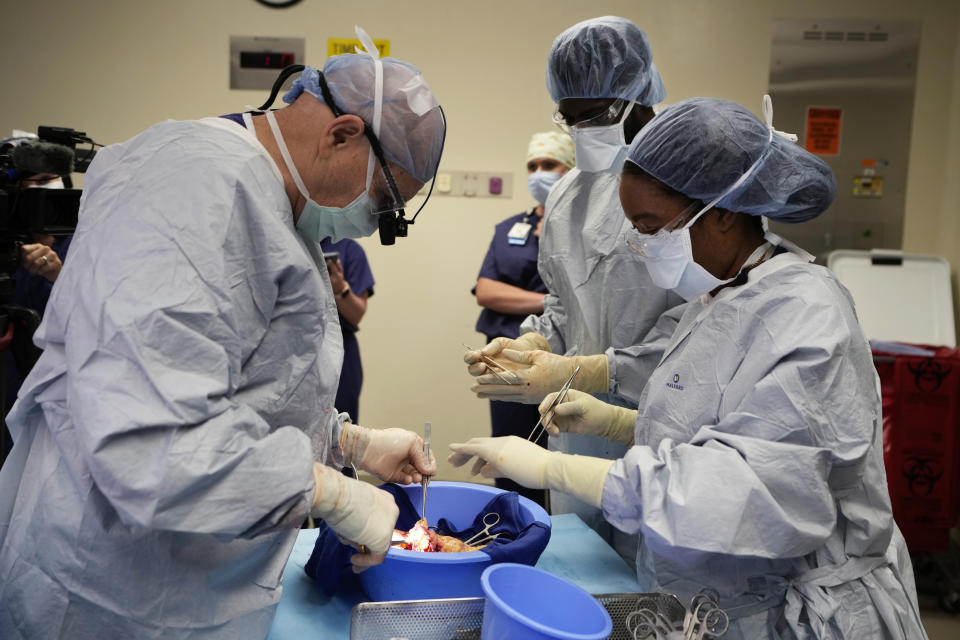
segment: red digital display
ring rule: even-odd
[[[293,53],[275,52],[240,52],[240,67],[247,69],[281,69],[295,63],[295,56]]]

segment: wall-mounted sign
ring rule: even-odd
[[[853,178],[853,183],[852,196],[862,198],[879,198],[883,196],[883,176],[858,176]]]
[[[359,40],[355,38],[328,38],[328,57],[348,53],[355,53],[357,48],[363,50],[363,46]],[[390,41],[376,39],[372,41],[378,49],[382,58],[390,55]]]
[[[823,107],[811,106],[807,108],[806,122],[805,149],[810,152],[819,155],[831,156],[839,154],[840,144],[842,113],[842,109],[835,107]]]

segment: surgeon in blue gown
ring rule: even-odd
[[[548,56],[545,84],[556,105],[555,122],[570,133],[576,148],[576,166],[559,180],[546,200],[543,232],[540,242],[539,271],[548,289],[543,314],[526,317],[519,338],[494,340],[482,350],[486,355],[510,362],[510,355],[499,356],[502,349],[529,351],[515,362],[522,385],[504,385],[484,367],[476,351],[465,354],[470,373],[478,376],[472,389],[481,398],[537,404],[549,393],[560,388],[577,366],[581,366],[572,388],[596,394],[613,403],[634,407],[676,321],[681,298],[654,284],[643,266],[631,256],[623,238],[631,226],[624,217],[618,195],[620,172],[629,142],[654,116],[653,106],[665,100],[666,92],[646,33],[634,22],[621,17],[605,16],[576,23],[556,37]],[[634,558],[637,540],[611,529],[599,510],[568,493],[553,491],[550,496],[551,513],[574,512],[612,544],[624,558]],[[622,445],[586,434],[563,433],[549,439],[551,450],[617,459],[625,450]],[[657,326],[662,340],[643,340]],[[634,293],[630,306],[622,303],[625,290]]]
[[[410,483],[435,470],[415,433],[402,429],[371,429],[350,422],[333,407],[342,358],[342,341],[333,293],[319,247],[321,238],[361,237],[377,230],[379,215],[404,205],[437,170],[445,127],[437,100],[417,69],[399,60],[379,58],[365,34],[367,53],[330,57],[321,71],[308,66],[284,98],[291,105],[273,112],[242,115],[242,124],[226,118],[162,122],[127,141],[104,148],[89,167],[71,254],[55,285],[35,342],[44,350],[8,419],[15,446],[0,472],[0,636],[3,640],[138,638],[262,639],[267,635],[281,592],[281,576],[301,523],[311,514],[361,550],[352,559],[356,571],[384,560],[398,512],[393,497],[373,485],[344,476],[339,469],[351,463],[385,480]]]
[[[825,211],[837,193],[831,168],[772,128],[772,109],[765,99],[766,124],[740,105],[716,99],[696,98],[674,104],[656,117],[631,144],[619,191],[625,215],[633,227],[628,243],[655,282],[690,301],[635,410],[607,404],[587,394],[572,390],[554,412],[557,431],[590,434],[632,445],[618,461],[544,451],[518,438],[485,438],[451,446],[455,465],[476,457],[475,470],[489,477],[505,476],[527,486],[566,489],[599,508],[616,528],[643,536],[637,557],[638,578],[645,590],[672,592],[687,602],[702,587],[714,588],[731,624],[724,637],[732,640],[839,639],[913,640],[926,638],[919,618],[912,569],[903,539],[892,518],[883,463],[879,385],[868,344],[859,326],[849,292],[807,252],[765,230],[763,216],[787,223],[802,223]],[[630,305],[629,291],[617,303]],[[546,413],[551,393],[540,407]]]

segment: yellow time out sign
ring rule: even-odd
[[[363,49],[363,46],[359,40],[355,38],[328,38],[328,56],[338,55],[348,53],[355,53],[357,48]],[[389,56],[390,48],[390,40],[372,40],[379,51],[381,57],[385,57]]]

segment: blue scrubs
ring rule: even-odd
[[[358,342],[355,334],[360,329],[339,315],[343,339],[344,356],[338,389],[334,405],[338,412],[347,412],[354,423],[358,422],[359,397],[363,379],[363,374]],[[364,251],[358,243],[351,239],[344,239],[335,243],[326,238],[320,244],[323,252],[338,252],[340,262],[344,270],[344,276],[352,291],[358,296],[367,291],[368,297],[373,295],[374,278]]]
[[[510,217],[498,224],[478,276],[506,283],[530,291],[546,293],[547,289],[540,277],[537,267],[539,240],[532,232],[540,221],[535,210]],[[539,419],[537,405],[497,401],[490,401],[492,436],[515,435],[526,438]],[[477,321],[476,330],[485,335],[488,342],[499,335],[515,339],[520,333],[520,324],[528,316],[503,313],[484,308]],[[545,505],[545,491],[526,488],[506,478],[499,478],[494,481],[498,488],[517,492],[541,505]],[[530,233],[522,244],[510,244],[508,233],[516,222],[524,222],[531,225]],[[542,446],[546,446],[547,438],[545,433],[537,442]]]

